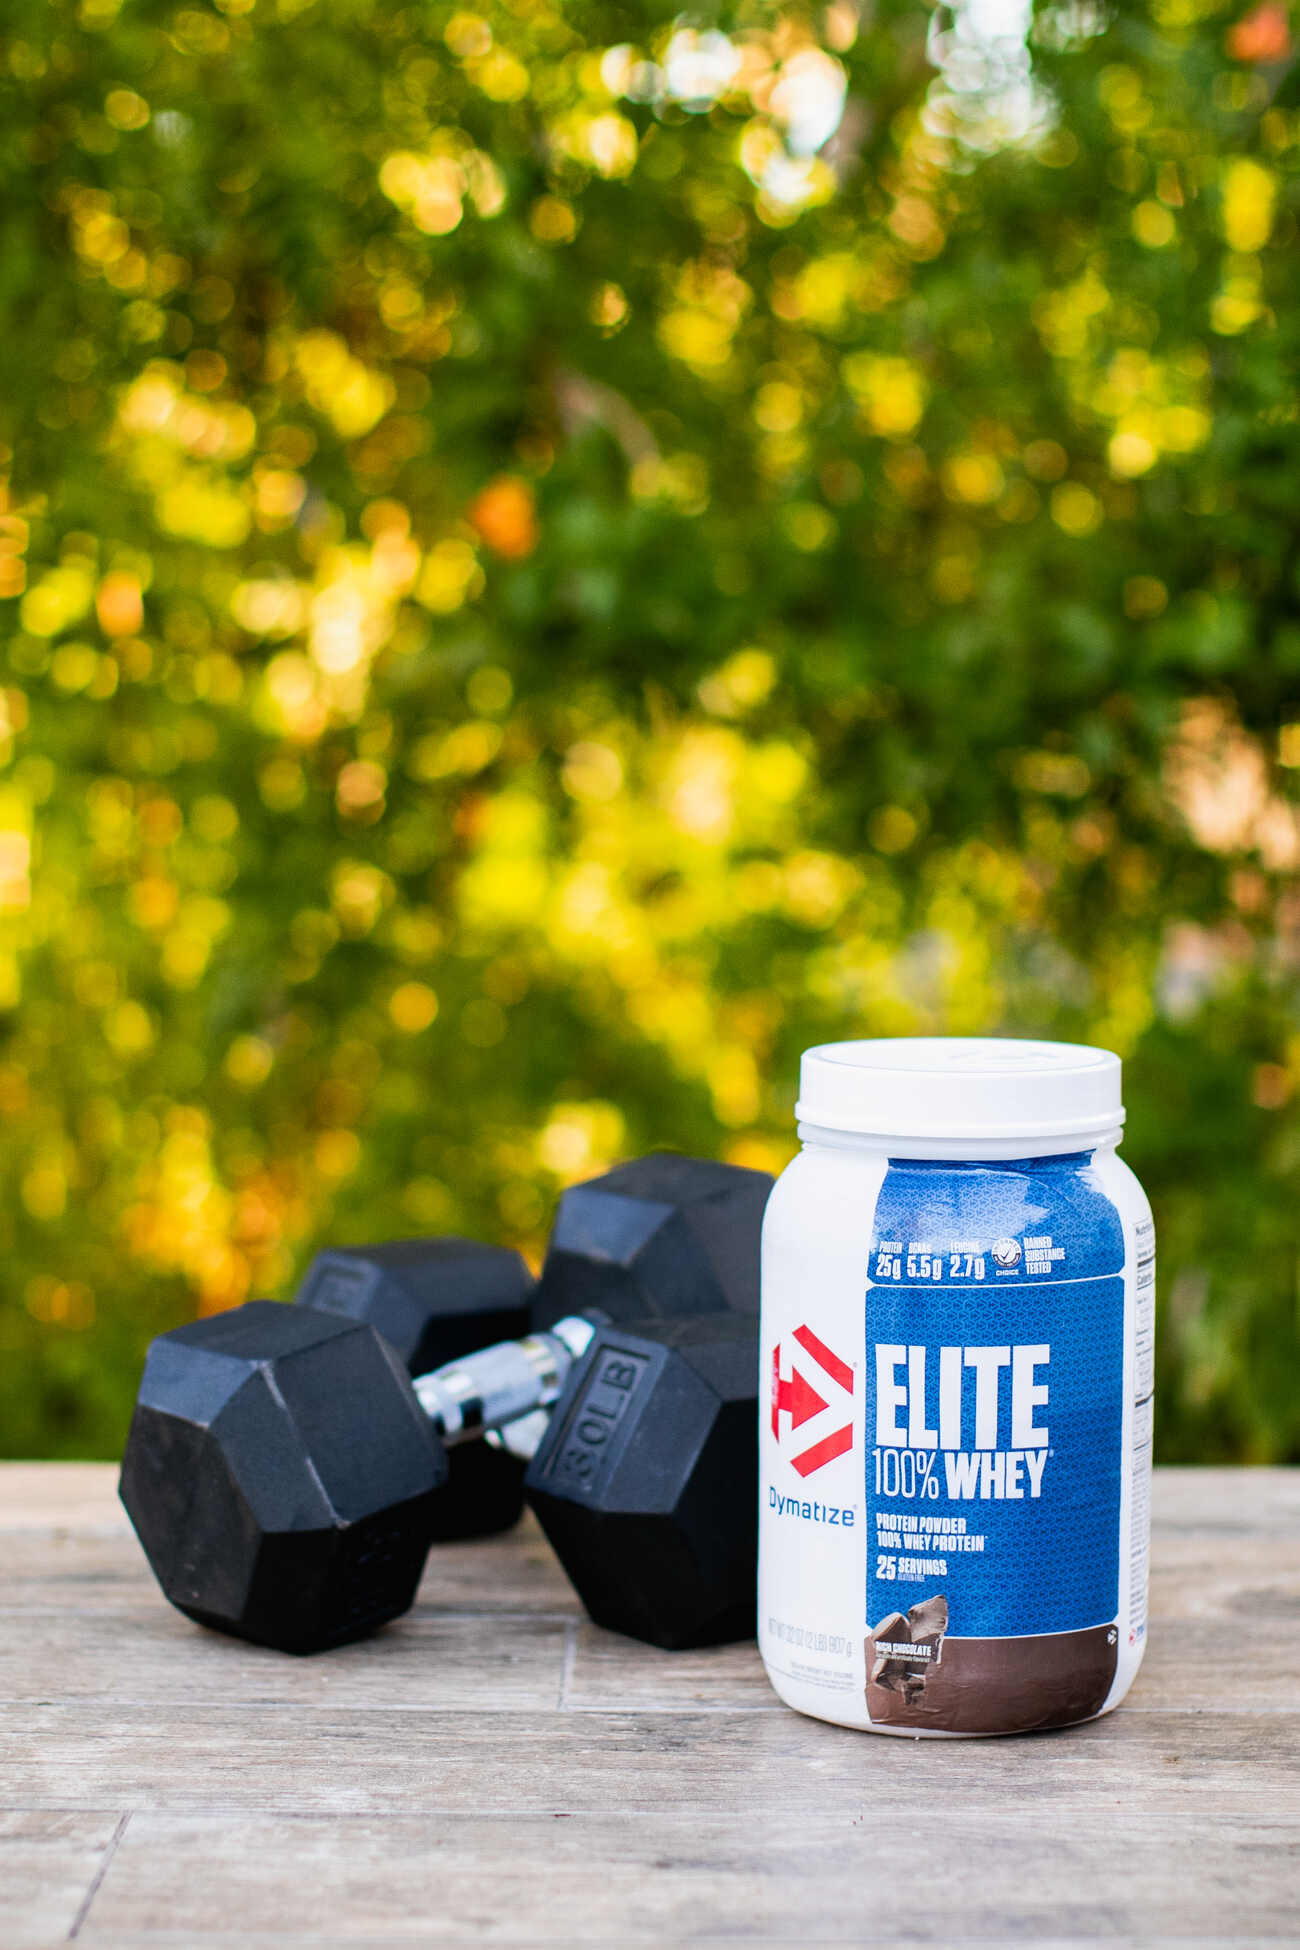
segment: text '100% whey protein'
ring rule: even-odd
[[[1123,1120],[1118,1057],[1093,1047],[1006,1039],[935,1038],[844,1042],[806,1051],[796,1112],[802,1149],[779,1180],[765,1212],[762,1270],[762,1351],[771,1390],[761,1412],[759,1643],[774,1690],[794,1709],[849,1726],[906,1736],[995,1734],[1063,1726],[1107,1712],[1125,1697],[1145,1650],[1152,1417],[1154,1246],[1150,1205],[1116,1151]]]

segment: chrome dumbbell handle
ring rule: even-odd
[[[514,1453],[531,1455],[545,1422],[533,1419],[555,1403],[571,1366],[588,1347],[596,1328],[582,1315],[563,1318],[551,1328],[475,1352],[415,1379],[412,1386],[443,1442],[449,1447],[494,1431],[502,1431],[500,1445]]]
[[[551,1408],[534,1410],[499,1428],[487,1431],[485,1440],[489,1445],[526,1463],[531,1461],[540,1445],[551,1420]]]

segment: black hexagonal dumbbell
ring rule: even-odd
[[[171,1601],[201,1622],[289,1650],[315,1650],[359,1636],[408,1608],[425,1552],[439,1531],[438,1496],[445,1493],[447,1446],[551,1407],[575,1355],[593,1335],[593,1321],[582,1317],[466,1358],[411,1384],[396,1353],[369,1323],[308,1308],[255,1303],[163,1336],[151,1350],[123,1465],[122,1496],[160,1582]],[[688,1160],[648,1159],[579,1190],[596,1193],[605,1227],[587,1221],[587,1254],[600,1265],[606,1307],[626,1317],[653,1303],[685,1312],[697,1291],[723,1292],[751,1321],[757,1311],[757,1236],[770,1180],[765,1175],[706,1165],[707,1190],[697,1201]],[[682,1256],[697,1269],[693,1280],[643,1247],[679,1215],[665,1194],[674,1188],[679,1206],[707,1208],[675,1228]],[[388,1418],[403,1437],[396,1459]]]
[[[590,1310],[615,1320],[731,1311],[757,1313],[759,1245],[762,1215],[773,1182],[768,1173],[667,1153],[655,1153],[618,1167],[598,1178],[569,1188],[562,1196],[532,1307],[533,1325],[544,1327],[563,1316]]]
[[[594,1321],[590,1312],[562,1320],[524,1340],[481,1351],[417,1380],[416,1393],[445,1443],[460,1442],[472,1429],[488,1427],[529,1457],[526,1494],[575,1589],[597,1623],[667,1648],[708,1645],[750,1636],[754,1626],[757,1526],[758,1327],[752,1313],[685,1314],[645,1321]]]
[[[371,1324],[391,1345],[414,1377],[480,1347],[519,1336],[528,1331],[533,1278],[521,1256],[514,1251],[455,1236],[322,1250],[312,1261],[296,1296],[296,1304]],[[523,1462],[503,1447],[474,1442],[451,1452],[446,1486],[433,1514],[432,1541],[448,1541],[498,1533],[516,1523],[523,1509]]]
[[[284,1650],[310,1653],[363,1636],[409,1608],[439,1523],[451,1448],[554,1402],[575,1355],[593,1336],[584,1318],[478,1352],[412,1382],[394,1349],[371,1324],[304,1307],[254,1301],[158,1337],[149,1351],[123,1459],[120,1494],[166,1597],[197,1622]]]
[[[518,1254],[465,1239],[439,1238],[324,1251],[310,1264],[296,1302],[371,1322],[396,1349],[414,1377],[472,1350],[589,1309],[600,1320],[758,1310],[758,1231],[772,1179],[765,1173],[669,1153],[656,1152],[563,1192],[540,1282],[535,1286]],[[523,1509],[523,1459],[504,1444],[474,1443],[451,1453],[446,1493],[438,1505],[434,1540],[443,1541],[497,1533],[515,1522]]]
[[[422,1574],[447,1473],[447,1458],[395,1352],[370,1325],[279,1303],[255,1302],[162,1335],[151,1345],[124,1455],[119,1491],[155,1574],[170,1602],[201,1623],[289,1651],[313,1651],[359,1637],[409,1608]]]
[[[391,1347],[371,1326],[303,1308],[256,1302],[161,1336],[151,1348],[123,1463],[121,1495],[167,1597],[198,1622],[292,1652],[320,1651],[364,1635],[409,1608],[419,1583],[446,1477],[448,1447],[559,1404],[529,1470],[529,1496],[579,1594],[598,1622],[665,1646],[711,1644],[752,1630],[756,1479],[757,1321],[750,1315],[715,1315],[593,1326],[584,1316],[465,1357],[411,1383]]]
[[[599,1327],[583,1357],[572,1369],[525,1478],[528,1500],[589,1614],[599,1624],[666,1648],[704,1646],[749,1637],[754,1632],[757,1531],[757,1451],[758,1333],[752,1316],[717,1314]]]

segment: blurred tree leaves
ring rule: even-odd
[[[1295,80],[1286,10],[1193,0],[1037,9],[742,5],[680,19],[656,6],[194,0],[10,0],[0,53],[0,437],[8,483],[0,546],[7,627],[0,813],[0,1104],[5,1116],[0,1448],[12,1453],[110,1452],[119,1442],[146,1338],[189,1311],[288,1286],[320,1239],[458,1227],[539,1247],[558,1186],[654,1143],[780,1166],[800,1047],[828,1035],[990,1030],[1100,1039],[1126,1056],[1132,1160],[1152,1188],[1162,1238],[1161,1445],[1166,1458],[1296,1458],[1297,1284],[1296,766],[1300,766]]]

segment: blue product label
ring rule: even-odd
[[[1010,1725],[1048,1725],[1098,1709],[1113,1671],[1119,1591],[1124,1321],[1124,1240],[1118,1212],[1095,1181],[1086,1156],[981,1166],[892,1161],[878,1198],[866,1296],[866,1432],[868,1703],[873,1719],[993,1731]]]

